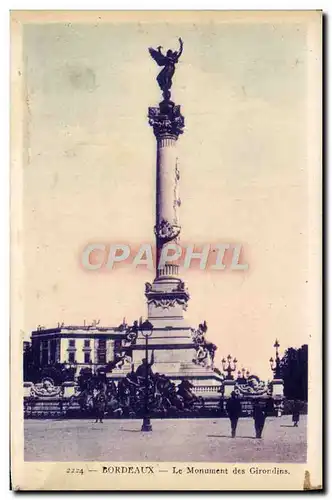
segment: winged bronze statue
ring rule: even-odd
[[[180,46],[179,51],[173,51],[170,49],[167,50],[166,55],[161,52],[162,46],[157,47],[157,50],[150,48],[149,49],[150,54],[159,66],[163,66],[163,68],[156,78],[165,100],[169,100],[171,95],[170,93],[170,89],[172,85],[172,80],[175,70],[175,65],[178,61],[183,51],[183,42],[181,38],[179,38],[179,42]]]

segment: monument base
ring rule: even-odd
[[[183,380],[189,380],[194,387],[193,391],[198,395],[207,398],[220,398],[220,389],[224,378],[213,371],[211,357],[206,355],[205,366],[202,361],[198,364],[197,353],[198,345],[194,342],[193,335],[195,330],[188,325],[184,318],[183,313],[189,299],[189,294],[183,281],[176,276],[164,275],[156,278],[152,284],[146,282],[145,289],[145,294],[148,306],[148,321],[153,327],[146,343],[146,338],[139,329],[135,342],[130,346],[132,362],[115,369],[106,376],[114,380],[119,380],[124,377],[132,370],[136,371],[146,357],[151,365],[153,373],[164,375],[177,385]]]
[[[220,390],[223,378],[215,372],[212,367],[199,365],[195,361],[196,351],[195,346],[192,340],[190,328],[173,328],[169,327],[161,328],[160,327],[153,330],[152,334],[148,341],[148,360],[150,364],[153,359],[152,369],[155,374],[158,373],[164,375],[177,385],[183,380],[187,380],[191,382],[194,387],[193,392],[197,395],[209,400],[215,400],[221,398]],[[107,378],[117,381],[127,376],[131,370],[136,371],[146,356],[146,348],[145,339],[140,333],[135,344],[132,347],[132,364],[128,363],[119,368],[115,368],[112,372],[107,373]]]

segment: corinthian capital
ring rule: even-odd
[[[153,128],[155,136],[158,138],[167,135],[173,136],[176,138],[183,133],[184,123],[184,118],[181,114],[180,107],[181,106],[170,103],[168,107],[149,107],[149,114],[148,112],[149,123]]]

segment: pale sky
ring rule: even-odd
[[[100,318],[102,325],[119,325],[124,315],[129,323],[147,313],[143,284],[155,278],[149,270],[124,268],[105,273],[82,271],[79,254],[86,244],[93,242],[139,244],[153,241],[155,199],[155,139],[147,118],[147,109],[161,100],[156,78],[159,69],[148,53],[148,46],[177,49],[177,37],[182,36],[184,51],[173,80],[172,99],[181,106],[186,122],[185,132],[178,140],[180,180],[182,240],[193,243],[239,243],[244,245],[245,261],[250,265],[247,272],[188,270],[183,275],[191,296],[186,316],[193,328],[205,319],[208,324],[208,338],[217,344],[216,364],[229,353],[239,359],[239,365],[265,378],[271,377],[269,362],[275,338],[279,339],[282,353],[289,346],[297,347],[308,342],[310,334],[308,282],[308,186],[307,25],[301,22],[283,23],[130,23],[122,24],[31,24],[24,27],[25,95],[26,99],[24,189],[25,327],[26,337],[39,324],[52,328],[59,321],[74,325]]]

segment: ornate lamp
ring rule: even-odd
[[[231,355],[228,355],[227,358],[227,364],[225,358],[222,359],[222,361],[223,371],[227,372],[227,374],[225,378],[227,380],[232,380],[234,379],[234,375],[233,377],[232,372],[236,371],[236,367],[237,359],[235,358],[233,359]],[[233,367],[232,364],[232,359],[233,361]]]
[[[140,332],[145,338],[145,355],[146,363],[145,386],[145,404],[143,421],[141,431],[148,432],[152,431],[152,427],[149,415],[148,401],[149,395],[149,374],[148,351],[148,340],[152,333],[153,329],[153,325],[147,320],[142,323],[140,321],[139,328]]]
[[[278,348],[279,350],[280,345],[277,339],[275,340],[274,347],[276,351],[275,358],[274,360],[271,356],[270,361],[271,370],[272,370],[274,379],[280,379],[281,377],[281,369],[280,365],[281,359],[280,361],[279,353]]]

